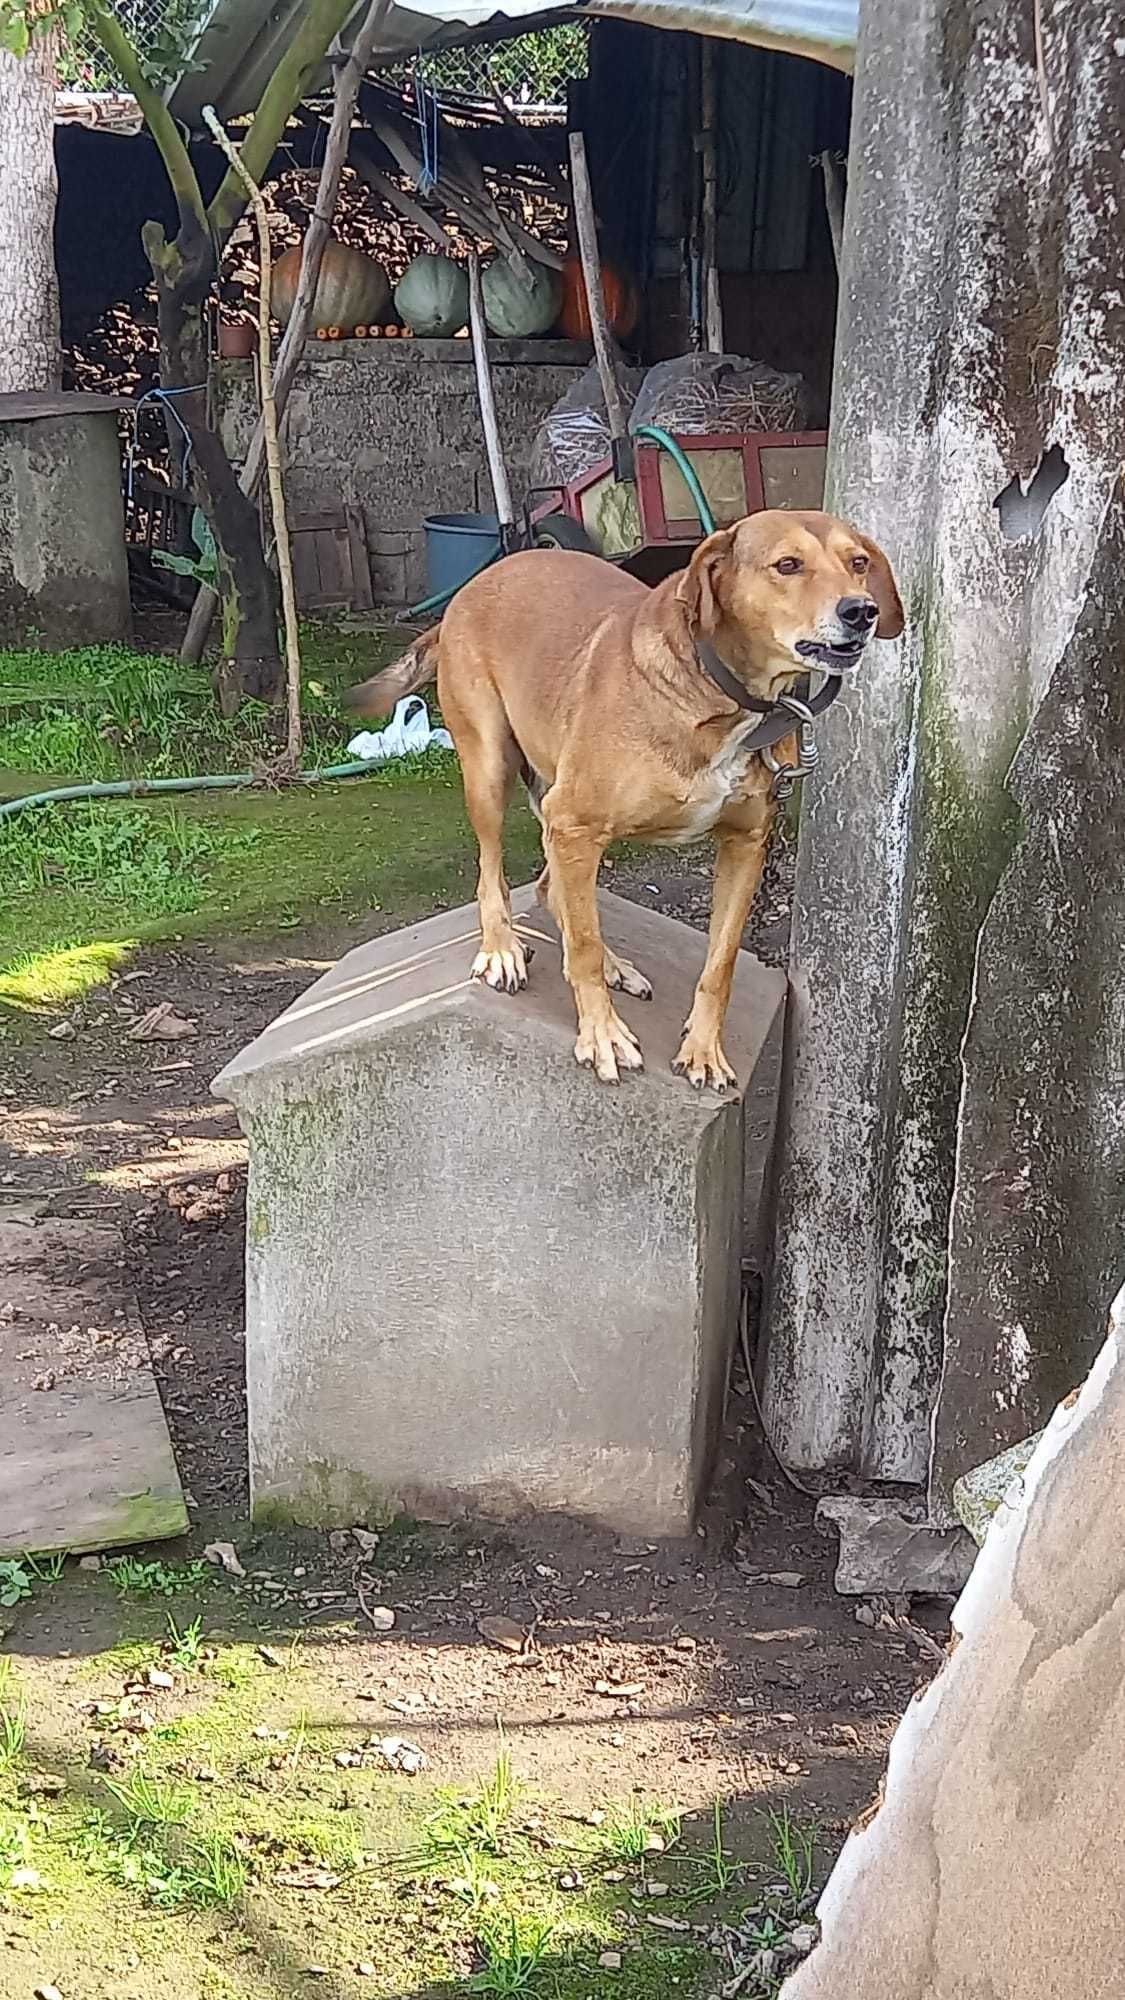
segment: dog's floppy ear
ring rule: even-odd
[[[869,538],[857,531],[857,538],[869,557],[871,566],[866,581],[878,607],[879,614],[875,635],[878,639],[895,639],[904,631],[905,617],[895,578],[888,558],[879,546]]]
[[[732,558],[735,530],[730,528],[714,532],[697,547],[677,587],[676,597],[686,608],[691,630],[707,633],[714,630],[721,613],[718,597],[718,582],[723,569],[728,566]]]

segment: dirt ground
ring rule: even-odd
[[[245,1147],[231,1110],[208,1097],[209,1078],[364,931],[352,927],[344,940],[328,931],[143,953],[124,976],[73,1008],[74,1038],[56,1041],[32,1026],[6,1048],[0,1196],[42,1197],[46,1213],[107,1217],[123,1231],[127,1281],[139,1301],[195,1529],[183,1561],[219,1533],[234,1543],[250,1580],[223,1580],[235,1631],[296,1636],[344,1722],[402,1731],[420,1746],[440,1784],[475,1782],[493,1759],[499,1719],[520,1775],[562,1805],[586,1813],[594,1800],[645,1791],[706,1822],[718,1799],[749,1869],[769,1870],[765,1813],[784,1807],[818,1831],[818,1879],[877,1787],[889,1737],[908,1700],[933,1672],[937,1651],[920,1626],[943,1638],[948,1607],[915,1607],[913,1627],[887,1615],[866,1626],[832,1589],[833,1545],[812,1523],[813,1501],[788,1487],[762,1445],[744,1372],[736,1367],[716,1492],[694,1542],[636,1546],[554,1518],[512,1532],[451,1530],[369,1552],[361,1574],[352,1542],[320,1536],[265,1541],[247,1528],[242,1319]],[[75,1662],[109,1642],[81,1579],[18,1617],[11,1646],[39,1662],[63,1709],[74,1710]],[[620,865],[606,884],[697,923],[707,910],[707,882],[690,863],[672,869],[643,860]],[[749,941],[776,963],[784,953],[791,861],[786,849],[776,852]],[[11,1923],[0,1994],[31,1994],[45,1964],[33,1933]],[[199,1026],[196,1038],[176,1044],[129,1042],[128,1026],[159,1000]],[[164,1994],[78,1965],[63,1996]],[[535,1636],[530,1661],[487,1643],[480,1622],[501,1615]],[[395,1612],[393,1632],[375,1633],[359,1596]],[[695,1991],[673,1973],[644,1992]],[[357,1992],[341,1965],[334,1993]]]

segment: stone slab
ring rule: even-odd
[[[940,1529],[928,1520],[922,1502],[852,1496],[828,1496],[817,1504],[816,1521],[833,1525],[839,1531],[840,1545],[834,1588],[844,1595],[890,1594],[955,1596],[967,1581],[976,1552],[972,1538],[961,1529]]]
[[[10,421],[0,421],[0,640],[7,644],[33,643],[49,647],[126,640],[132,630],[121,484],[121,456],[117,414],[111,399],[97,398],[94,408],[83,408],[86,398],[61,398],[64,409],[36,415],[21,396]]]
[[[1109,2000],[1125,1992],[1125,1845],[1120,1834],[1125,1807],[1125,1539],[1121,1531],[1121,1495],[1125,1487],[1125,1293],[1114,1308],[1109,1337],[1084,1387],[1058,1408],[1027,1468],[1020,1496],[999,1509],[953,1617],[955,1643],[934,1682],[911,1702],[892,1742],[882,1806],[850,1836],[819,1903],[822,1943],[782,1990],[783,2000],[1027,2000]]]
[[[122,1271],[124,1248],[117,1228],[85,1220],[40,1218],[33,1205],[0,1214],[0,1348],[5,1388],[0,1407],[0,1554],[98,1550],[178,1536],[189,1528],[186,1508],[143,1330]]]
[[[460,909],[353,951],[225,1069],[213,1088],[234,1102],[249,1140],[247,1347],[252,1503],[256,1518],[342,1525],[404,1509],[435,1517],[559,1510],[639,1534],[686,1532],[711,1466],[738,1306],[744,1105],[695,1093],[669,1070],[706,943],[696,931],[609,895],[600,899],[606,937],[654,978],[654,1002],[620,1001],[644,1045],[648,1068],[609,1090],[573,1062],[574,1015],[555,937],[529,889],[514,904],[536,947],[528,992],[509,998],[469,981],[478,932],[475,908]],[[742,955],[725,1048],[741,1079],[749,1080],[784,995],[784,978]]]

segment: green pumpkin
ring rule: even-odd
[[[414,258],[399,280],[394,293],[395,306],[402,322],[422,338],[448,338],[456,334],[466,325],[469,315],[469,290],[466,269],[451,258],[442,254],[422,253]]]
[[[554,324],[561,304],[562,288],[560,276],[553,268],[529,258],[526,264],[526,274],[501,255],[482,270],[482,293],[486,322],[491,331],[502,338],[519,339],[546,333]]]

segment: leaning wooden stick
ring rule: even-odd
[[[487,330],[484,310],[479,258],[473,250],[468,261],[471,340],[486,453],[497,512],[502,553],[507,553],[511,541],[514,518],[510,487],[502,453],[487,346]]]
[[[280,580],[286,645],[287,733],[285,764],[292,775],[299,769],[302,746],[300,699],[300,659],[297,611],[285,504],[274,388],[270,327],[271,260],[268,213],[260,188],[244,166],[239,153],[210,105],[202,108],[203,119],[248,191],[258,230],[260,265],[259,308],[259,349],[263,427],[270,503]]]
[[[390,0],[372,0],[349,54],[336,76],[332,117],[312,216],[305,235],[298,286],[293,310],[279,349],[274,384],[275,407],[280,425],[307,339],[324,250],[329,239],[360,86],[370,63],[380,27],[390,7]],[[216,594],[204,586],[197,595],[179,658],[186,663],[197,664],[205,648],[217,602]],[[241,490],[252,497],[259,484],[264,460],[264,429],[260,420],[254,431],[240,479]]]
[[[581,262],[597,368],[606,404],[610,435],[615,444],[628,438],[627,415],[619,381],[605,304],[594,209],[584,139],[580,131],[570,134],[571,193]]]

